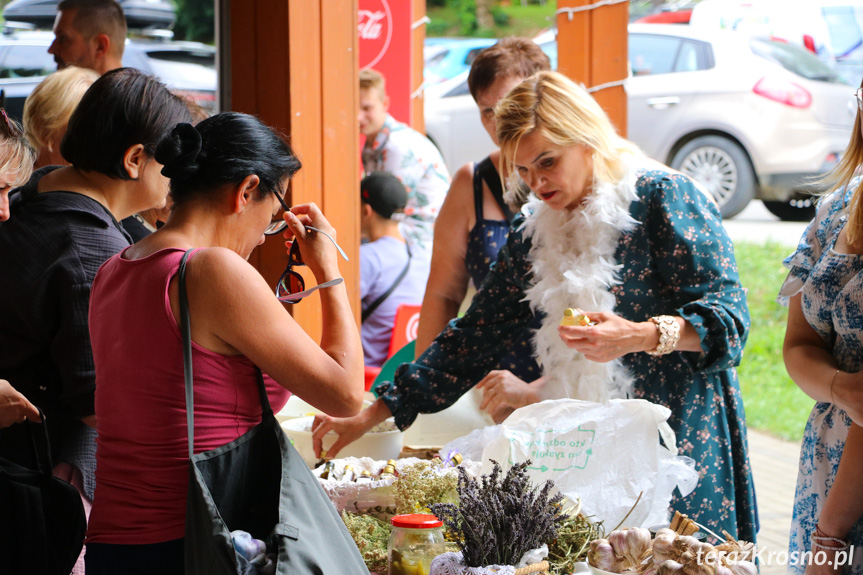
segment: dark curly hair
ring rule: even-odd
[[[280,191],[280,187],[285,178],[290,178],[300,169],[301,163],[294,152],[281,136],[254,116],[235,112],[225,112],[206,119],[195,126],[187,123],[178,124],[156,147],[155,160],[163,165],[162,174],[170,178],[172,199],[177,206],[191,200],[205,197],[224,184],[239,184],[248,176],[254,174],[260,178],[259,199],[263,199],[267,194]]]

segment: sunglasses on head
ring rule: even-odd
[[[12,139],[19,138],[22,134],[20,130],[10,118],[4,108],[0,107],[0,129],[0,133],[3,137]]]
[[[288,265],[278,281],[275,293],[280,302],[294,304],[315,291],[320,289],[337,285],[343,282],[343,278],[336,278],[315,286],[307,290],[302,276],[293,270],[294,266],[304,265],[298,242],[293,241],[288,255]],[[310,234],[319,233],[327,237],[335,246],[342,257],[347,261],[349,260],[345,252],[329,234],[311,226],[305,226],[305,230]],[[281,222],[276,221],[272,222],[264,233],[268,235],[273,235],[283,231],[287,224],[282,217]],[[274,192],[284,211],[290,211],[283,198],[278,193]]]

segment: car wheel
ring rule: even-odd
[[[816,200],[810,197],[802,199],[794,199],[786,201],[763,201],[764,205],[770,212],[778,217],[783,221],[793,221],[798,222],[805,221],[809,221],[815,216],[816,208]]]
[[[674,156],[671,162],[671,167],[691,177],[701,183],[715,199],[723,217],[730,218],[740,213],[755,196],[756,184],[755,173],[748,156],[744,149],[734,142],[721,136],[702,136],[694,139],[683,146]]]

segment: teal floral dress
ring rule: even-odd
[[[610,289],[616,300],[615,313],[632,321],[645,321],[652,316],[667,314],[683,316],[699,334],[702,352],[676,352],[656,358],[639,352],[624,356],[621,361],[635,378],[633,396],[667,406],[673,412],[668,422],[677,434],[679,452],[694,459],[700,478],[697,488],[685,498],[675,497],[671,506],[720,534],[723,528],[740,539],[754,542],[758,526],[754,489],[748,455],[745,417],[735,368],[741,358],[750,322],[744,289],[740,285],[732,246],[715,205],[683,175],[656,170],[639,172],[635,185],[637,199],[629,204],[629,213],[639,224],[621,233],[614,257],[619,266],[619,282]],[[464,317],[452,321],[415,363],[401,365],[394,381],[378,388],[378,393],[394,415],[397,425],[405,430],[418,414],[439,411],[452,404],[494,367],[520,329],[531,321],[534,315],[524,297],[533,282],[529,256],[531,240],[524,232],[525,215],[518,215],[506,244]]]
[[[808,323],[830,346],[838,368],[852,373],[863,369],[863,256],[836,252],[833,247],[848,218],[848,204],[860,180],[855,180],[848,189],[835,192],[820,202],[816,216],[806,229],[795,252],[784,261],[790,271],[777,300],[787,305],[789,298],[800,293],[802,311]],[[789,545],[789,557],[797,557],[812,549],[810,535],[815,530],[821,510],[838,469],[851,421],[844,411],[827,402],[817,402],[812,410],[806,425],[802,442]],[[863,520],[859,520],[848,535],[849,543],[856,548],[852,565],[845,568],[845,574],[862,575],[863,569]],[[806,565],[804,561],[790,561],[789,573],[804,573]]]

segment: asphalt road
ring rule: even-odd
[[[746,209],[735,217],[724,221],[725,228],[734,242],[743,241],[766,243],[768,241],[773,241],[781,243],[793,248],[797,245],[801,236],[806,228],[807,222],[783,222],[768,211],[760,200],[752,200]]]

